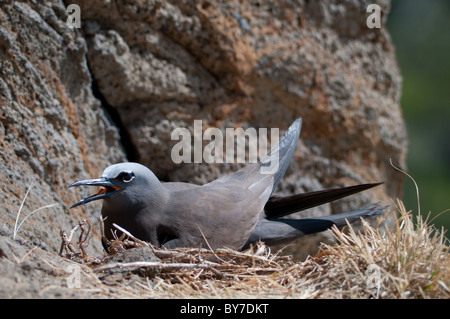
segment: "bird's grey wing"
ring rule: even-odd
[[[260,240],[264,242],[268,245],[284,244],[309,234],[325,231],[335,225],[339,227],[347,225],[347,222],[352,223],[358,220],[362,217],[368,217],[377,215],[385,211],[388,207],[380,207],[379,204],[373,204],[348,212],[315,218],[297,219],[261,219],[257,224],[243,249],[248,248],[252,244]]]
[[[162,184],[168,191],[170,197],[162,212],[158,214],[161,218],[157,230],[157,240],[159,245],[167,248],[209,246],[213,249],[226,246],[238,249],[246,242],[258,220],[263,208],[269,197],[273,179],[272,175],[247,174],[247,170],[243,170],[232,178],[226,178],[218,182],[209,183],[202,186],[187,183],[171,182]]]
[[[272,194],[276,188],[284,175],[291,161],[293,155],[297,146],[302,124],[302,118],[297,118],[285,133],[278,143],[271,151],[268,155],[261,163],[262,166],[267,166],[273,164],[272,161],[275,159],[278,163],[278,168],[274,174],[274,182],[272,190]],[[274,157],[275,154],[278,153],[278,155]]]
[[[201,244],[205,247],[209,246],[214,249],[221,247],[231,247],[237,249],[241,248],[245,243],[257,222],[264,203],[260,203],[258,199],[259,192],[254,193],[251,187],[245,189],[232,184],[228,185],[215,184],[206,186],[187,188],[180,191],[173,192],[164,210],[161,214],[163,217],[161,221],[170,241],[160,242],[160,244],[170,247],[180,246],[185,247],[197,247]],[[261,188],[268,188],[263,182]]]
[[[221,177],[210,183],[210,184],[223,183],[227,184],[234,183],[239,183],[248,187],[257,183],[268,175],[272,176],[273,180],[269,194],[271,195],[279,183],[286,171],[289,165],[296,148],[301,128],[302,119],[298,117],[284,134],[277,145],[273,148],[263,160],[258,163],[247,165],[243,168],[233,173]]]

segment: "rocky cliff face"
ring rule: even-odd
[[[406,132],[399,104],[401,80],[391,41],[384,27],[369,29],[366,24],[368,1],[281,1],[274,4],[270,1],[168,1],[57,1],[7,1],[0,1],[0,163],[2,171],[0,178],[0,234],[5,238],[12,235],[17,214],[28,188],[32,187],[23,206],[20,221],[30,212],[52,203],[60,205],[38,211],[25,222],[16,236],[24,243],[55,252],[60,248],[59,229],[69,230],[79,220],[87,217],[95,221],[99,214],[100,202],[72,210],[67,207],[93,190],[68,190],[67,185],[76,180],[99,176],[108,164],[125,161],[137,161],[148,166],[164,181],[207,182],[235,168],[229,164],[175,164],[170,158],[172,145],[171,133],[176,126],[192,129],[194,120],[203,120],[204,127],[280,128],[283,132],[296,117],[303,117],[303,128],[295,157],[280,187],[279,193],[293,193],[366,182],[386,181],[384,185],[375,190],[313,210],[310,214],[327,214],[358,206],[371,201],[387,201],[401,193],[401,177],[390,167],[389,158],[401,166],[405,164]],[[67,27],[67,6],[73,2],[80,7],[81,29]],[[389,1],[379,1],[384,22],[389,9]],[[99,239],[94,239],[90,249],[100,254]]]

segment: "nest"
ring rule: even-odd
[[[252,297],[257,296],[248,293],[257,290],[260,296],[264,291],[270,294],[272,290],[277,292],[272,295],[279,294],[282,288],[287,294],[301,269],[300,264],[294,262],[291,256],[284,256],[279,253],[273,254],[268,246],[260,242],[243,252],[230,249],[218,249],[214,251],[204,248],[179,248],[173,249],[157,248],[147,242],[141,241],[125,230],[116,225],[122,233],[121,237],[108,242],[109,254],[103,258],[94,258],[87,255],[86,250],[93,229],[92,224],[89,220],[83,220],[67,234],[62,231],[61,236],[62,240],[60,256],[85,264],[101,279],[108,271],[120,269],[124,283],[132,273],[142,274],[141,269],[146,268],[156,269],[157,276],[150,278],[134,278],[134,284],[152,290],[151,297],[202,297],[206,293],[208,297],[237,297],[236,292],[242,291],[241,297]],[[108,262],[111,256],[133,249],[149,248],[158,261],[151,261],[143,260],[127,262]],[[73,235],[78,228],[80,232],[78,240],[73,244]],[[139,297],[143,296],[141,291]]]

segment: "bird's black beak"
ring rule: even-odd
[[[69,208],[73,208],[77,206],[82,205],[95,200],[102,199],[106,198],[110,196],[114,193],[121,189],[121,188],[113,184],[108,178],[104,177],[99,178],[79,181],[69,185],[69,187],[85,185],[90,186],[100,186],[102,187],[98,193],[88,197],[74,204]]]

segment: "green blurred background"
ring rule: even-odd
[[[422,216],[431,211],[431,216],[435,216],[446,209],[450,209],[450,20],[450,0],[393,0],[387,26],[396,49],[396,54],[403,78],[401,105],[408,130],[409,142],[407,161],[408,171],[416,181],[419,187]],[[417,212],[417,198],[414,184],[409,178],[405,178],[404,189],[404,202],[407,209]],[[433,222],[436,226],[450,230],[450,210],[436,218]],[[445,234],[449,238],[449,231]]]

